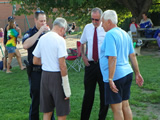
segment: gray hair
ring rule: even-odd
[[[92,13],[99,12],[100,16],[102,16],[103,12],[100,8],[96,7],[97,8],[93,8],[91,11],[91,16],[92,14]]]
[[[66,31],[67,29],[67,22],[64,18],[60,17],[58,17],[58,19],[57,17],[53,23],[53,26],[58,25],[60,27],[65,28]]]
[[[118,19],[116,11],[112,10],[107,10],[103,13],[102,18],[104,18],[104,20],[107,20],[105,21],[110,20],[111,20],[113,24],[117,24],[118,23]]]

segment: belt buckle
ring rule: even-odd
[[[95,63],[93,64],[96,64],[100,61],[98,60],[93,62]]]

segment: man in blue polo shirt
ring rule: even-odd
[[[132,120],[132,112],[130,108],[128,100],[130,96],[130,88],[132,80],[133,72],[133,71],[130,64],[129,63],[129,58],[130,58],[136,77],[136,83],[140,86],[142,86],[144,81],[139,71],[138,65],[135,54],[134,55],[134,50],[131,38],[129,36],[125,31],[118,27],[117,26],[118,19],[117,16],[116,12],[112,10],[108,10],[103,13],[102,18],[102,26],[106,32],[107,32],[103,43],[101,47],[100,58],[100,66],[103,77],[104,84],[105,88],[105,105],[110,104],[113,112],[114,114],[114,120]]]

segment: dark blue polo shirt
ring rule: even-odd
[[[32,53],[36,46],[40,37],[45,34],[41,34],[36,41],[31,47],[27,49],[28,53],[28,60],[31,65],[33,65],[33,54]],[[38,30],[34,25],[34,27],[29,29],[24,35],[22,41],[23,44],[25,40],[33,36],[34,34],[38,32]]]

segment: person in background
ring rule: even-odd
[[[7,68],[6,73],[13,73],[10,71],[10,67],[12,60],[13,56],[16,55],[17,59],[18,62],[21,70],[24,70],[25,68],[25,66],[23,66],[21,58],[21,55],[19,51],[16,47],[17,43],[17,38],[21,38],[21,30],[20,28],[16,26],[14,18],[12,16],[12,20],[11,18],[7,27],[7,37],[6,48],[8,52],[8,57]]]
[[[0,39],[3,39],[1,40],[0,41],[4,42],[3,41],[4,33],[3,28],[0,28]]]
[[[160,34],[159,32],[157,38],[156,36],[158,47],[159,47],[158,50],[160,53]]]
[[[3,71],[6,71],[7,69],[7,64],[8,52],[6,48],[7,38],[7,29],[8,23],[5,27],[4,32],[4,37],[3,42],[5,50],[4,48],[4,54],[3,67]],[[8,22],[12,19],[14,18],[11,16],[9,17],[8,18]]]
[[[140,27],[137,23],[136,25],[136,19],[135,18],[131,18],[131,22],[129,26],[130,30],[132,33],[133,34],[134,32],[137,36],[137,28],[141,28]]]
[[[70,111],[69,98],[71,94],[71,92],[68,78],[66,62],[65,61],[65,57],[69,56],[68,55],[66,49],[66,43],[63,37],[64,36],[67,29],[67,23],[65,19],[63,18],[56,18],[54,22],[53,21],[53,26],[52,30],[41,37],[34,51],[33,52],[34,56],[33,60],[33,64],[36,64],[41,65],[42,63],[42,75],[41,82],[40,103],[40,111],[44,113],[43,116],[43,120],[50,120],[54,109],[55,107],[58,118],[58,120],[66,120],[66,115],[68,115]]]
[[[151,19],[147,17],[147,13],[143,13],[142,16],[142,18],[140,22],[140,27],[143,28],[148,28],[153,27],[153,23]]]
[[[143,78],[140,73],[137,60],[135,55],[133,46],[132,41],[129,35],[125,31],[118,27],[117,28],[118,19],[116,11],[112,10],[108,10],[103,13],[102,18],[102,26],[106,32],[106,35],[103,43],[101,47],[100,62],[100,66],[103,77],[104,84],[105,88],[105,103],[106,105],[110,104],[111,107],[114,115],[114,120],[132,120],[132,112],[129,105],[130,89],[132,81],[133,72],[134,69],[136,82],[138,86],[142,86],[144,81]],[[131,66],[129,62],[129,58],[130,58],[132,66],[133,66],[133,71],[131,67]]]
[[[100,48],[102,44],[106,33],[102,27],[101,24],[101,20],[102,10],[99,8],[93,8],[91,12],[91,17],[92,23],[86,25],[84,29],[80,40],[81,44],[81,50],[82,58],[84,62],[85,66],[84,85],[84,93],[82,106],[81,111],[81,120],[89,120],[94,100],[96,86],[98,82],[99,87],[100,97],[100,104],[98,120],[105,120],[108,111],[109,105],[104,105],[104,84],[101,73],[99,64],[100,52]],[[85,52],[84,47],[87,42],[87,49],[88,47],[87,57],[84,51]]]
[[[74,32],[76,27],[76,25],[74,21],[72,24],[72,32]]]
[[[3,42],[5,50],[4,48],[4,54],[3,67],[3,71],[6,71],[7,69],[7,64],[8,52],[6,48],[7,38],[7,27],[10,21],[11,20],[15,18],[13,16],[9,16],[8,19],[8,23],[5,27],[4,32],[4,37]],[[16,57],[18,61],[18,56],[16,56]],[[12,68],[10,64],[10,70]],[[18,39],[17,42],[19,43]]]
[[[142,18],[140,22],[140,28],[152,28],[154,26],[151,19],[147,17],[147,13],[143,13],[142,16]],[[143,34],[146,35],[144,36],[148,38],[152,37],[153,31],[152,30],[148,30],[146,29]],[[148,47],[148,43],[150,42],[147,41],[143,41],[143,45],[144,43],[143,47]]]
[[[71,34],[71,32],[74,32],[76,27],[76,26],[75,22],[73,22],[71,27],[69,28],[68,33]]]
[[[34,14],[34,18],[35,26],[27,31],[24,35],[22,40],[23,44],[23,48],[28,50],[28,62],[29,62],[27,66],[28,66],[27,69],[29,81],[30,87],[30,96],[32,101],[30,106],[29,115],[29,120],[39,120],[39,113],[40,95],[40,91],[41,73],[41,65],[33,65],[33,55],[32,53],[36,46],[38,42],[40,37],[44,35],[49,29],[46,23],[46,16],[45,12],[41,10],[37,10]],[[53,115],[52,120],[54,120],[54,116]]]
[[[1,44],[2,43],[1,45],[0,43],[0,48],[2,53],[2,57],[3,56],[3,52],[2,48],[3,43],[4,34],[3,28],[0,28],[0,42]],[[3,70],[3,65],[2,68]],[[4,59],[5,58],[3,58],[3,59]],[[3,62],[2,61],[2,63],[3,63]]]
[[[131,34],[130,36],[132,37],[134,48],[136,47],[137,39],[136,40],[137,36],[137,28],[140,28],[138,24],[136,24],[136,19],[135,18],[131,18],[131,22],[129,26]]]

